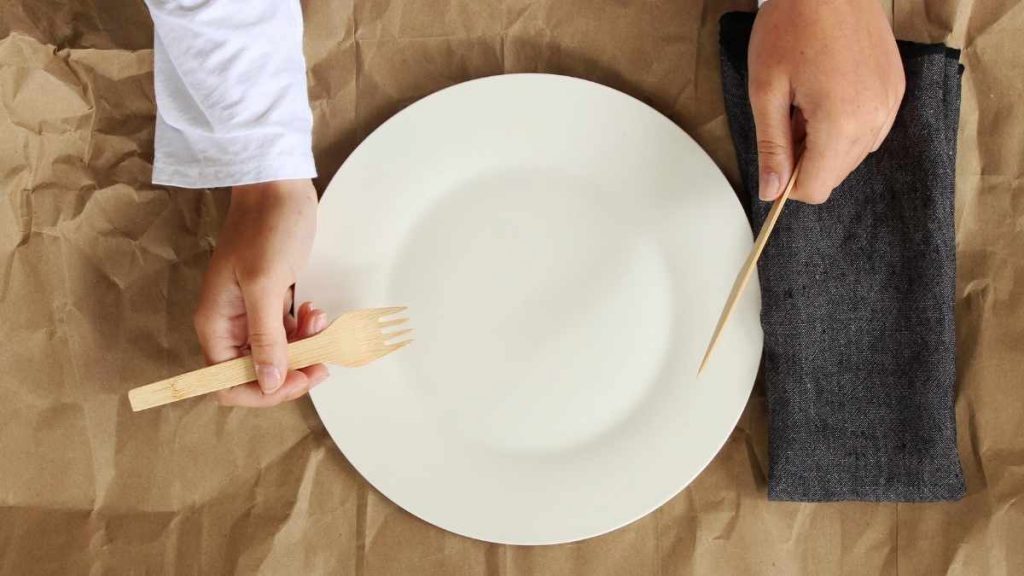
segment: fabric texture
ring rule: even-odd
[[[852,500],[923,501],[959,499],[966,491],[956,446],[954,294],[955,286],[954,177],[960,96],[959,52],[942,46],[899,43],[907,80],[906,94],[889,137],[834,192],[829,201],[819,206],[788,202],[759,262],[765,349],[763,370],[769,410],[769,498],[775,500],[818,501]],[[758,201],[758,163],[754,122],[747,92],[747,51],[754,14],[730,12],[720,20],[721,64],[726,107],[753,227],[758,231],[771,205]]]
[[[301,9],[298,0],[221,0],[214,2],[191,0],[146,0],[154,23],[154,69],[157,116],[154,149],[153,183],[193,188],[224,186],[317,176],[312,151],[312,115],[308,98]]]

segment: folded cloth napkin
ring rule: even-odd
[[[954,409],[955,381],[954,291],[955,287],[954,176],[960,96],[959,52],[942,46],[899,43],[907,80],[905,96],[892,130],[879,150],[867,157],[822,206],[788,202],[760,260],[765,383],[769,410],[769,498],[775,500],[821,501],[847,500],[924,501],[959,499],[966,490],[957,451]],[[754,14],[730,12],[720,20],[721,63],[726,109],[755,230],[759,229],[771,205],[758,201],[758,165],[754,123],[747,92],[747,51]]]

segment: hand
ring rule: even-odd
[[[287,371],[287,343],[289,339],[307,337],[325,328],[327,323],[325,314],[308,303],[299,308],[298,319],[289,313],[292,302],[291,288],[298,273],[308,260],[316,227],[317,196],[310,180],[289,180],[234,187],[227,216],[205,277],[194,321],[201,346],[208,363],[218,363],[251,352],[259,383],[249,383],[219,392],[218,399],[223,405],[270,406],[299,397],[327,377],[326,366],[318,365],[295,371]]]
[[[760,9],[755,21],[749,47],[749,90],[756,128],[759,159],[759,198],[772,201],[781,194],[794,168],[794,142],[804,138],[804,163],[790,198],[814,204],[824,203],[834,190],[863,160],[868,153],[878,149],[891,128],[905,90],[905,78],[899,53],[891,28],[878,0],[768,0]],[[791,105],[798,110],[791,116]]]

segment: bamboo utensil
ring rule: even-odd
[[[344,313],[319,334],[288,344],[288,369],[298,369],[320,363],[331,363],[349,367],[362,366],[410,344],[410,339],[394,341],[411,333],[409,329],[386,333],[383,329],[402,325],[407,318],[389,318],[403,311],[405,307],[392,307],[355,310]],[[256,380],[255,368],[250,357],[246,356],[214,365],[133,389],[128,393],[133,412],[232,387]]]
[[[767,216],[756,239],[753,247],[745,263],[738,273],[718,321],[698,370],[698,376],[702,373],[712,353],[718,342],[723,330],[744,290],[773,229],[793,188],[801,168],[803,159],[801,155],[782,194],[776,199]]]

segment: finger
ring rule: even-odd
[[[792,171],[794,162],[791,111],[792,100],[788,84],[775,80],[762,80],[752,70],[750,85],[751,104],[754,117],[759,167],[758,186],[760,200],[771,201],[779,196]]]
[[[324,330],[327,326],[327,320],[326,313],[321,310],[315,309],[311,307],[301,320],[296,334],[298,338],[307,338],[316,334]]]
[[[307,301],[301,304],[297,310],[294,316],[290,314],[286,316],[286,324],[288,328],[287,334],[289,342],[306,337],[301,335],[303,333],[302,328],[308,317],[313,310],[312,303]]]
[[[271,407],[300,397],[330,376],[327,367],[322,363],[287,373],[284,384],[277,391],[267,394],[255,383],[249,383],[218,392],[216,397],[220,404],[227,406],[254,407]],[[306,302],[299,309],[298,327],[295,334],[297,338],[305,338],[321,331],[327,326],[326,315],[323,311],[311,308],[313,304]]]
[[[249,344],[259,385],[265,394],[271,394],[284,384],[284,378],[287,373],[287,336],[281,312],[281,303],[285,289],[274,289],[272,285],[262,284],[243,286],[242,290],[245,304],[249,335]]]
[[[317,364],[300,370],[306,375],[310,382],[308,388],[311,389],[325,381],[329,376],[329,370],[327,366],[323,364]]]
[[[283,322],[285,329],[287,340],[291,341],[294,337],[298,330],[299,324],[299,320],[293,315],[287,312],[283,315]]]
[[[207,363],[214,364],[238,357],[242,354],[247,338],[245,327],[238,314],[242,307],[241,302],[236,301],[240,296],[237,285],[229,275],[222,273],[217,267],[211,267],[204,279],[200,299],[193,317],[193,322],[200,345]]]
[[[229,318],[218,315],[216,311],[198,308],[194,320],[194,325],[204,358],[207,364],[212,365],[242,356],[246,352],[244,343],[247,337],[244,333],[242,322],[234,322]]]
[[[248,383],[217,392],[216,398],[221,405],[228,406],[253,407],[270,407],[299,398],[324,380],[329,375],[325,365],[319,364],[299,370],[291,371],[287,374],[284,384],[272,393],[264,393],[257,383]]]
[[[282,385],[272,393],[266,393],[255,383],[249,383],[216,392],[216,399],[221,405],[228,406],[251,407],[271,407],[294,399],[306,394],[315,383],[303,371],[293,371],[288,373],[288,377]]]
[[[326,328],[328,323],[326,313],[321,310],[315,309],[310,305],[304,318],[304,322],[300,323],[300,327],[298,333],[300,338],[305,338],[316,334],[322,331]],[[309,389],[311,389],[325,380],[329,375],[329,371],[324,364],[319,364],[300,369],[310,380]]]
[[[864,158],[868,151],[868,139],[853,127],[848,127],[838,122],[821,121],[817,123],[812,119],[808,124],[808,132],[801,171],[790,197],[795,200],[811,204],[820,204],[825,202],[834,190]]]

